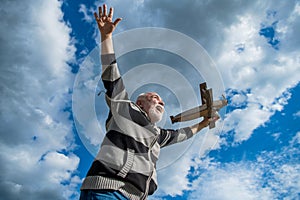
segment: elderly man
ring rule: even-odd
[[[164,110],[164,103],[160,96],[156,93],[150,92],[139,95],[135,103],[129,100],[117,65],[113,47],[112,34],[121,19],[120,17],[113,21],[113,7],[107,12],[106,4],[99,8],[99,14],[95,13],[95,17],[101,34],[101,51],[102,73],[102,79],[106,92],[106,101],[110,109],[106,124],[107,131],[99,152],[92,164],[81,187],[81,200],[92,199],[130,199],[134,200],[147,199],[147,196],[153,194],[157,188],[156,167],[156,163],[158,159],[160,148],[183,141],[191,137],[205,127],[209,125],[210,121],[218,119],[205,119],[201,122],[190,127],[182,128],[177,130],[163,129],[156,126],[155,123],[161,120]]]

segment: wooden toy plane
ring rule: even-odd
[[[220,109],[228,104],[228,102],[224,96],[222,100],[219,100],[213,101],[213,98],[212,89],[207,89],[207,87],[206,82],[200,84],[200,90],[202,105],[196,107],[188,110],[176,115],[177,116],[170,116],[172,123],[187,121],[202,117],[204,117],[213,118]],[[208,125],[210,129],[215,127],[215,124],[216,123],[212,122]]]

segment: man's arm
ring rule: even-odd
[[[122,20],[121,18],[117,18],[114,22],[112,22],[113,16],[113,8],[110,8],[108,15],[107,12],[107,8],[105,4],[104,3],[103,8],[99,6],[99,12],[97,15],[96,11],[94,14],[98,27],[100,31],[101,41],[101,55],[112,54],[114,54],[113,43],[112,38],[112,34],[115,29],[120,21]]]
[[[113,8],[110,8],[109,13],[107,13],[107,8],[104,3],[103,7],[99,7],[99,12],[94,14],[97,24],[100,31],[101,39],[101,54],[102,74],[101,78],[102,78],[108,99],[107,100],[109,107],[112,99],[117,100],[123,99],[127,100],[128,98],[118,67],[116,60],[116,57],[114,52],[112,36],[113,32],[116,28],[118,24],[121,20],[121,18],[117,18],[114,22],[112,21],[113,15]]]
[[[158,141],[162,148],[163,147],[168,146],[173,144],[181,142],[188,139],[192,137],[201,130],[209,125],[210,122],[214,122],[218,120],[219,119],[219,115],[217,114],[215,114],[213,118],[209,118],[205,117],[201,122],[194,125],[188,127],[182,128],[176,130],[168,129],[161,129],[159,141]]]

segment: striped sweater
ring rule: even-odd
[[[107,132],[102,144],[99,152],[92,164],[82,185],[81,190],[90,189],[107,189],[118,190],[130,199],[136,200],[145,199],[157,189],[156,164],[160,152],[160,148],[176,143],[180,142],[189,138],[193,135],[189,127],[176,130],[162,129],[151,123],[146,113],[138,106],[129,100],[121,77],[118,68],[114,54],[101,55],[103,71],[102,74],[102,79],[106,92],[106,101],[110,109],[109,115],[106,121],[106,128]]]

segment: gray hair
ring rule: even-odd
[[[148,93],[142,93],[140,94],[139,94],[136,100],[136,102],[139,100],[144,100],[146,98],[146,94]]]

